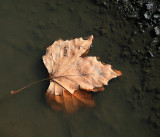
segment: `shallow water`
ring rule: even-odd
[[[68,0],[57,0],[53,1],[45,0],[23,0],[23,2],[19,0],[13,2],[13,0],[1,0],[0,9],[0,58],[1,66],[0,70],[1,75],[0,82],[0,136],[5,137],[37,137],[48,137],[55,136],[59,137],[63,136],[96,137],[128,137],[143,136],[147,137],[154,136],[154,134],[150,129],[149,125],[145,122],[144,118],[147,110],[134,110],[129,102],[132,94],[134,94],[133,87],[135,86],[140,87],[142,75],[140,71],[140,66],[131,64],[127,61],[120,58],[121,47],[122,43],[117,39],[122,39],[123,37],[130,38],[131,34],[134,29],[133,26],[123,19],[121,15],[118,16],[109,8],[105,16],[99,15],[99,8],[90,1]],[[44,95],[50,82],[45,82],[26,89],[20,93],[13,96],[9,95],[10,91],[16,89],[20,88],[26,84],[36,80],[48,77],[48,73],[43,64],[41,57],[45,52],[46,46],[51,44],[59,38],[66,39],[75,37],[87,36],[94,34],[93,46],[89,54],[93,56],[99,56],[103,62],[109,63],[116,69],[121,70],[124,75],[109,82],[109,85],[105,87],[105,91],[93,95],[97,105],[91,109],[82,109],[73,114],[66,114],[62,112],[57,112],[53,110],[46,104]],[[105,25],[106,36],[100,36],[96,29]]]

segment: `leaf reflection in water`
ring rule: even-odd
[[[72,94],[66,90],[64,90],[63,95],[57,95],[59,96],[52,94],[51,94],[47,92],[46,93],[46,98],[47,102],[51,107],[53,110],[58,111],[63,111],[67,113],[71,113],[75,112],[81,108],[84,107],[93,107],[95,106],[95,102],[90,92],[86,92],[85,90],[78,90],[76,91]]]

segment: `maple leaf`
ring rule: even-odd
[[[70,40],[64,40],[66,41],[61,40],[61,39],[54,42],[51,46],[47,47],[46,51],[46,55],[43,56],[43,61],[46,67],[47,68],[51,79],[50,84],[48,88],[47,93],[57,95],[63,95],[63,92],[66,90],[72,94],[76,91],[81,89],[89,91],[97,91],[97,90],[105,85],[107,85],[109,80],[118,76],[121,75],[121,71],[113,70],[111,66],[112,65],[101,63],[101,62],[97,60],[97,57],[89,56],[85,56],[88,52],[92,43],[93,37],[93,35],[92,35],[86,40],[82,38],[77,38]]]

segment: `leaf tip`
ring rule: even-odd
[[[93,38],[93,36],[92,34],[89,38],[89,40],[91,40],[92,42]]]
[[[118,70],[113,69],[113,71],[117,73],[119,77],[120,76],[122,75],[122,72]]]

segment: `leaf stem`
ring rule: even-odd
[[[11,91],[10,94],[12,95],[17,93],[23,90],[24,89],[29,87],[35,84],[39,83],[43,81],[49,80],[51,78],[44,78],[46,79],[42,79],[34,82],[28,85],[23,87],[23,88],[20,89],[15,91]]]

